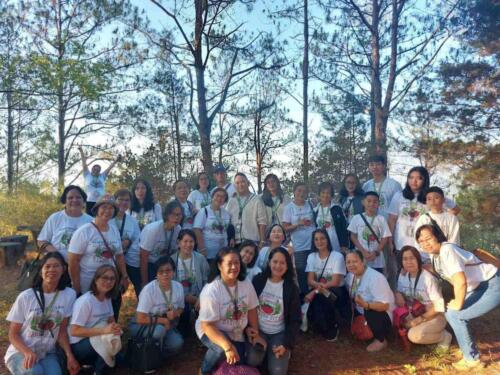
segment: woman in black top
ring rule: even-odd
[[[262,273],[254,277],[253,282],[259,301],[258,313],[260,334],[267,342],[267,349],[253,345],[248,353],[247,364],[254,366],[259,366],[267,355],[267,367],[270,375],[287,375],[289,359],[299,331],[301,320],[301,315],[299,290],[294,280],[293,266],[291,257],[285,249],[279,247],[272,250],[269,257],[268,266]]]

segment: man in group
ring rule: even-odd
[[[235,186],[231,182],[227,182],[227,176],[225,167],[221,164],[218,165],[214,167],[213,176],[216,183],[216,186],[212,189],[210,193],[212,194],[212,193],[216,188],[220,187],[225,189],[228,195],[228,200],[236,194],[236,190]]]
[[[109,166],[105,171],[101,173],[101,166],[98,164],[94,164],[90,171],[88,166],[86,157],[81,146],[79,146],[79,149],[81,156],[83,168],[84,185],[84,189],[87,195],[86,210],[87,214],[92,215],[91,213],[92,209],[101,196],[105,195],[105,182],[111,170],[121,159],[121,155],[118,156]]]

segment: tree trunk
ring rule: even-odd
[[[12,115],[13,108],[12,97],[12,93],[10,83],[7,92],[6,96],[7,102],[7,173],[8,191],[10,195],[13,191],[14,179],[14,125]]]
[[[176,113],[175,120],[176,147],[177,157],[177,178],[180,179],[182,178],[182,156],[181,143],[180,126],[179,113]]]
[[[304,25],[303,34],[304,40],[303,63],[302,68],[303,90],[303,160],[303,178],[305,183],[307,183],[309,178],[309,160],[308,137],[308,88],[309,66],[309,37],[308,14],[308,0],[304,0]]]
[[[255,113],[254,126],[254,134],[256,157],[256,171],[257,183],[258,193],[261,194],[262,192],[262,168],[263,158],[262,154],[261,135],[261,129],[260,125],[262,120],[260,112]]]
[[[64,189],[64,184],[66,164],[65,149],[66,134],[65,133],[65,118],[66,112],[64,98],[63,67],[62,68],[63,63],[64,49],[62,37],[62,24],[61,11],[62,5],[60,0],[57,5],[58,8],[57,13],[57,30],[56,41],[58,52],[58,64],[57,66],[58,70],[56,74],[58,78],[57,96],[58,102],[58,142],[59,140],[58,149],[58,190],[61,191]]]

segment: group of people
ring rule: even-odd
[[[318,188],[318,201],[311,201],[306,183],[295,183],[292,199],[285,195],[276,174],[266,176],[262,195],[250,192],[248,176],[238,172],[230,184],[223,166],[214,167],[215,187],[211,188],[208,173],[199,173],[196,189],[190,192],[188,182],[180,180],[173,183],[174,198],[162,207],[155,201],[151,185],[144,179],[136,180],[131,190],[119,189],[113,196],[104,192],[105,177],[95,165],[90,172],[84,160],[85,190],[73,185],[66,187],[60,197],[64,208],[48,218],[38,238],[39,249],[46,252],[33,287],[19,294],[8,315],[10,345],[4,358],[12,374],[61,374],[61,353],[69,373],[76,374],[82,365],[92,365],[96,374],[103,374],[120,361],[122,327],[118,323],[122,295],[132,283],[138,302],[135,315],[128,325],[131,336],[145,334],[144,325],[154,324],[153,337],[161,343],[163,356],[168,359],[180,351],[193,328],[207,350],[200,368],[201,374],[209,374],[221,364],[232,365],[266,366],[270,374],[287,374],[291,354],[300,331],[310,328],[331,342],[336,341],[342,324],[353,327],[361,318],[370,331],[368,352],[384,350],[394,326],[403,331],[408,341],[420,344],[436,344],[446,350],[453,338],[445,326],[451,325],[464,358],[453,365],[460,370],[468,370],[482,365],[476,345],[470,333],[469,322],[500,305],[499,269],[460,247],[458,208],[438,187],[430,186],[428,171],[422,167],[410,168],[404,189],[393,179],[387,176],[385,159],[374,155],[368,163],[373,177],[362,186],[356,175],[350,173],[343,179],[337,201],[332,181],[321,183]],[[452,297],[444,296],[441,284],[451,283]],[[98,197],[88,205],[89,196]]]

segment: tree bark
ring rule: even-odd
[[[6,94],[7,106],[7,173],[8,191],[10,195],[13,191],[14,181],[14,126],[12,113],[13,109],[12,93],[10,83]]]
[[[305,183],[307,183],[309,178],[309,160],[308,127],[308,89],[309,67],[309,35],[308,12],[308,0],[304,0],[304,30],[303,28],[304,45],[302,70],[303,88],[303,121],[302,119],[303,127],[303,178]]]
[[[60,1],[57,2],[57,23],[56,30],[57,28],[56,42],[58,51],[58,55],[57,57],[58,61],[56,74],[58,78],[57,87],[57,96],[58,104],[57,103],[58,112],[58,188],[60,192],[64,189],[64,183],[66,166],[65,147],[66,136],[65,131],[65,120],[66,112],[64,100],[63,66],[64,48],[62,37],[62,26],[61,11],[62,5]]]

